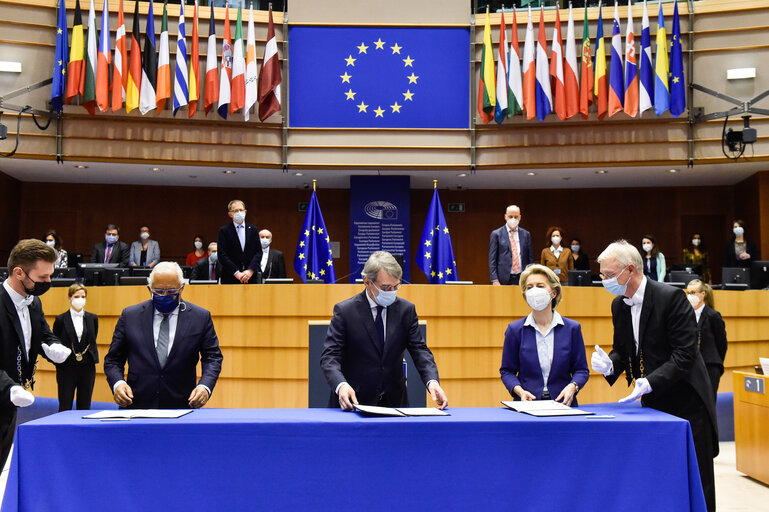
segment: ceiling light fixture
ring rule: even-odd
[[[80,164],[76,165],[74,165],[75,168],[82,169],[87,169],[88,167],[88,166]]]
[[[596,169],[595,174],[606,174],[609,172],[606,170],[597,170]]]
[[[236,173],[236,171],[232,170],[223,170],[225,171],[221,171],[225,174],[231,175]]]

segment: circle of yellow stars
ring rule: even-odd
[[[318,279],[322,279],[327,273],[325,269],[321,268],[317,274],[311,271],[308,272],[308,265],[305,263],[303,267],[306,273],[306,277],[312,280]],[[311,226],[310,230],[305,230],[303,234],[305,238],[309,241],[311,231],[316,233],[321,236],[325,233],[322,227]],[[325,265],[330,268],[333,264],[332,255],[332,250],[329,248],[329,257]],[[306,255],[302,251],[298,256],[299,260],[304,260]],[[304,240],[300,240],[299,247],[303,248],[307,245]],[[330,243],[330,238],[326,233],[325,242]]]
[[[414,69],[413,64],[416,60],[406,53],[406,57],[400,59],[404,62],[404,71],[412,71],[405,77],[408,81],[406,91],[402,93],[403,97],[402,104],[398,104],[397,98],[392,105],[385,105],[384,109],[380,104],[369,112],[370,105],[366,104],[362,98],[359,103],[355,103],[359,113],[363,114],[374,113],[375,118],[384,118],[385,114],[391,115],[400,113],[406,102],[412,101],[415,93],[411,91],[412,86],[416,86],[420,77],[414,73]],[[348,71],[354,72],[355,63],[363,54],[368,55],[368,50],[372,47],[362,42],[357,48],[355,58],[351,52],[344,60],[346,64],[344,74],[339,75],[342,84],[348,84],[348,90],[344,93],[347,101],[357,102],[356,95],[359,93],[353,90],[353,82],[350,80],[354,77]],[[382,40],[380,36],[377,41],[372,42],[374,52],[379,51],[387,52],[392,51],[391,55],[397,54],[401,56],[405,55],[400,51],[404,48],[399,46],[397,42],[390,46],[386,46],[387,42]],[[412,68],[408,70],[405,68]]]
[[[430,231],[430,239],[425,240],[424,243],[425,248],[424,255],[424,259],[431,259],[432,255],[428,249],[431,247],[433,234],[434,233],[439,235],[442,232],[447,235],[449,234],[449,230],[447,226],[441,229],[440,225],[436,225],[434,229]],[[439,269],[437,273],[434,269],[430,273],[431,277],[438,277],[439,279],[443,279],[445,274],[447,279],[453,272],[451,268],[447,267],[446,269],[442,271]],[[455,268],[456,266],[456,262],[455,260],[452,262]],[[432,270],[432,262],[430,266]]]

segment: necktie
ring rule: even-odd
[[[241,247],[242,250],[246,249],[245,248],[245,238],[244,227],[242,224],[238,224],[237,227],[237,232]]]
[[[519,257],[518,248],[514,238],[514,232],[510,232],[510,239],[512,254],[512,273],[516,274],[520,273],[520,261]]]
[[[217,278],[216,276],[215,263],[212,262],[211,264],[210,271],[210,276],[211,280],[216,280]]]
[[[169,315],[164,315],[160,325],[157,342],[157,352],[158,358],[161,368],[164,367],[168,356],[169,332]]]
[[[385,335],[383,318],[382,316],[384,307],[380,305],[377,305],[377,314],[375,322],[375,326],[378,334],[380,351],[381,350],[383,353],[384,349]]]
[[[109,263],[110,258],[113,247],[112,245],[108,245],[106,250],[105,253],[105,259],[104,263]]]

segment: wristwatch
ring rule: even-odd
[[[580,386],[574,381],[573,381],[569,383],[575,386],[575,394],[579,392],[580,388]]]

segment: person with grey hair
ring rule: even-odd
[[[635,247],[623,239],[609,245],[597,259],[606,290],[617,296],[611,306],[614,331],[612,351],[607,355],[597,344],[591,359],[592,370],[604,375],[611,386],[624,371],[629,386],[635,381],[634,390],[619,402],[630,402],[640,398],[643,406],[653,408],[688,420],[691,426],[706,504],[709,511],[715,510],[715,496],[713,459],[718,453],[718,443],[715,402],[706,368],[698,347],[697,325],[694,312],[682,290],[649,279],[644,275],[641,255]]]
[[[396,296],[402,277],[402,268],[389,252],[377,251],[369,257],[362,272],[365,289],[362,293],[335,305],[319,364],[332,391],[328,407],[340,407],[344,410],[352,410],[355,404],[395,407],[408,407],[408,396],[402,362],[404,350],[409,351],[421,378],[439,409],[447,407],[449,401],[439,383],[438,372],[433,355],[419,331],[418,318],[414,304]]]
[[[196,305],[181,300],[184,284],[182,269],[176,262],[160,262],[153,269],[148,279],[148,288],[151,294],[151,299],[124,309],[116,325],[109,350],[104,359],[104,370],[115,401],[122,408],[150,409],[176,409],[199,408],[209,400],[221,370],[222,356],[210,312]],[[201,361],[201,379],[196,380],[196,366]],[[129,368],[127,378],[125,374],[126,362]]]
[[[532,240],[530,233],[519,226],[521,218],[521,209],[515,205],[511,205],[506,208],[505,219],[505,225],[491,232],[489,248],[489,266],[490,278],[492,285],[518,285],[521,272],[529,265],[534,263]]]

